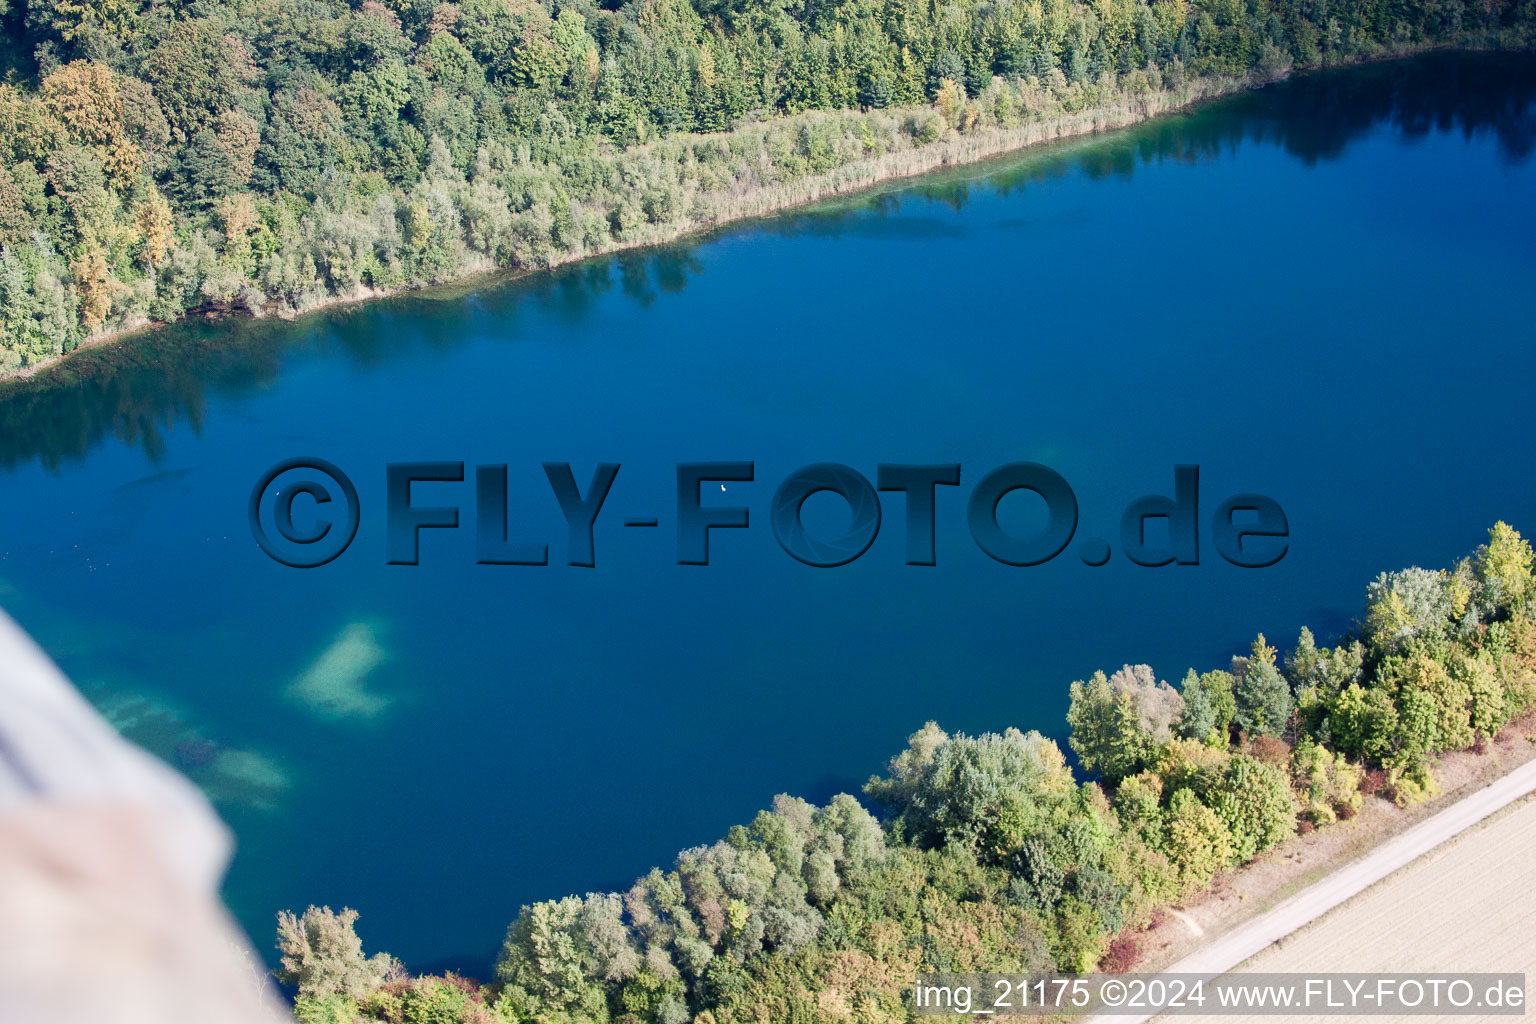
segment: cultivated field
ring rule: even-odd
[[[1536,979],[1536,799],[1528,798],[1433,851],[1247,962],[1241,972],[1523,972]],[[1277,1017],[1208,1017],[1180,1016],[1163,1019],[1184,1022],[1277,1021]],[[1510,1020],[1514,1017],[1416,1016],[1413,1021],[1443,1021]],[[1358,1021],[1379,1024],[1385,1017],[1327,1017],[1330,1022]]]

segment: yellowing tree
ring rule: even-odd
[[[249,182],[254,168],[254,158],[260,142],[260,128],[250,116],[237,109],[230,109],[221,114],[216,122],[216,136],[219,148],[229,155],[232,178],[235,184],[243,186]]]
[[[222,258],[226,264],[244,269],[250,254],[249,234],[259,226],[259,220],[252,197],[246,192],[221,199],[214,213],[222,225],[225,237]]]
[[[1536,560],[1530,543],[1522,538],[1517,530],[1500,520],[1489,531],[1489,543],[1477,553],[1477,572],[1483,584],[1489,604],[1494,609],[1508,608],[1520,604],[1533,590],[1532,566]]]
[[[143,154],[137,146],[126,139],[119,139],[102,150],[102,164],[112,186],[120,193],[126,192],[136,181],[143,167]]]
[[[110,146],[122,136],[122,108],[113,72],[104,65],[81,61],[75,61],[59,68],[42,81],[39,94],[47,108],[66,128],[72,140],[81,145]]]
[[[963,86],[951,79],[943,78],[935,100],[935,107],[950,128],[960,128],[966,101],[966,95]]]
[[[110,312],[113,299],[120,292],[126,290],[126,286],[112,278],[104,251],[94,238],[87,236],[82,254],[69,265],[80,300],[80,319],[88,334],[101,328]]]
[[[135,226],[145,247],[145,255],[150,267],[157,267],[169,251],[173,237],[174,223],[169,205],[156,189],[151,188],[149,192],[136,208],[134,215]]]

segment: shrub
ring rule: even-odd
[[[1359,788],[1362,796],[1372,796],[1382,792],[1386,786],[1386,773],[1381,769],[1366,769],[1362,774]]]
[[[1280,770],[1245,754],[1235,754],[1225,765],[1202,778],[1200,796],[1222,822],[1229,833],[1233,860],[1240,863],[1290,837],[1295,832],[1296,818],[1295,800],[1287,778]]]
[[[1283,770],[1290,767],[1292,751],[1289,745],[1277,737],[1265,735],[1250,737],[1245,746],[1245,752],[1258,760]]]
[[[323,996],[298,996],[294,1004],[294,1018],[297,1024],[355,1024],[357,1017],[357,1009],[355,1001],[350,997],[337,993],[333,993]]]
[[[1309,738],[1304,738],[1295,750],[1291,767],[1293,782],[1302,799],[1304,819],[1311,824],[1324,824],[1353,817],[1361,805],[1361,771],[1341,754],[1330,752]]]
[[[1099,970],[1106,973],[1123,973],[1132,970],[1140,960],[1143,952],[1141,938],[1133,933],[1123,933],[1110,942],[1109,947],[1099,963]]]
[[[1062,972],[1087,973],[1092,971],[1107,948],[1106,936],[1100,925],[1099,917],[1090,906],[1074,896],[1067,896],[1057,910],[1056,918],[1055,940],[1052,944],[1052,953],[1057,969]]]
[[[931,144],[943,136],[948,126],[941,114],[936,111],[928,111],[912,115],[908,120],[906,127],[908,133],[916,144],[921,145]]]
[[[1174,792],[1170,800],[1166,822],[1163,850],[1174,867],[1186,892],[1201,888],[1233,860],[1230,832],[1221,819],[1198,799],[1192,789],[1184,788]]]
[[[299,997],[319,1001],[334,995],[354,998],[368,993],[399,972],[399,964],[386,954],[364,957],[361,942],[354,929],[359,913],[349,907],[337,914],[326,907],[310,906],[300,917],[286,911],[279,914],[277,945],[281,955],[277,978],[281,983],[297,987]]]

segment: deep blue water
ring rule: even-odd
[[[683,847],[712,840],[784,791],[818,799],[856,788],[928,718],[966,732],[1018,726],[1061,736],[1069,681],[1142,660],[1166,678],[1221,665],[1261,630],[1288,645],[1304,622],[1325,636],[1347,629],[1375,572],[1411,564],[1444,566],[1476,545],[1496,518],[1536,531],[1536,463],[1528,407],[1536,360],[1530,298],[1536,275],[1536,64],[1445,56],[1304,78],[1129,131],[892,186],[854,199],[725,230],[695,243],[614,257],[455,294],[418,295],[276,323],[186,324],[72,361],[63,374],[0,399],[0,601],[131,735],[191,771],[217,799],[241,840],[226,896],[261,948],[269,945],[275,911],[314,902],[358,907],[366,947],[391,950],[417,969],[449,964],[483,971],[518,906],[531,900],[622,885]],[[865,556],[837,570],[805,567],[780,550],[767,523],[772,491],[792,469],[818,460],[846,463],[873,479],[878,462],[961,462],[962,487],[938,489],[936,567],[904,566],[905,506],[886,494],[883,531]],[[1018,569],[988,559],[965,531],[965,498],[985,472],[1017,459],[1044,462],[1069,480],[1082,507],[1078,535],[1110,538],[1116,557],[1089,569],[1071,548],[1047,565]],[[273,563],[251,542],[245,501],[265,468],[295,454],[329,458],[358,483],[363,524],[350,551],[306,573]],[[1119,554],[1119,512],[1139,494],[1171,493],[1176,462],[1201,465],[1200,565],[1139,568]],[[466,461],[470,481],[416,486],[416,504],[458,504],[462,529],[424,531],[419,567],[385,565],[384,464],[412,460]],[[705,503],[751,507],[751,528],[713,532],[710,567],[676,565],[674,466],[688,460],[754,460],[756,482],[706,486]],[[1218,559],[1206,531],[1217,502],[1248,490],[1279,500],[1292,526],[1289,554],[1270,569],[1243,570]],[[508,463],[513,534],[550,543],[548,567],[476,566],[473,465]],[[540,462],[569,461],[583,490],[597,461],[623,464],[596,527],[596,568],[566,566],[565,529]],[[1044,515],[1024,493],[1004,499],[1003,524],[1027,533]],[[847,513],[825,494],[805,507],[811,529],[834,533]],[[659,529],[624,529],[626,516],[658,516]]]

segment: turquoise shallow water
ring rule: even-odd
[[[1222,663],[1261,630],[1288,643],[1303,622],[1326,636],[1347,629],[1370,577],[1383,568],[1446,564],[1478,543],[1497,517],[1536,531],[1529,391],[1536,364],[1529,295],[1536,268],[1536,64],[1504,59],[1442,56],[1304,78],[1125,132],[892,186],[852,200],[732,228],[687,245],[623,255],[460,293],[412,296],[279,323],[184,324],[72,362],[69,384],[9,392],[0,407],[0,600],[129,733],[188,770],[213,794],[241,838],[227,899],[263,948],[276,910],[314,902],[358,907],[365,942],[424,967],[484,967],[522,902],[619,885],[683,847],[711,840],[785,790],[817,799],[858,787],[926,718],[968,732],[1014,725],[1063,734],[1066,684],[1095,670],[1145,660],[1167,679]],[[839,569],[811,569],[784,554],[769,529],[769,499],[792,469],[818,460],[845,463],[873,479],[878,462],[960,462],[962,487],[938,489],[936,567],[904,566],[904,505],[887,494],[882,531],[865,556]],[[1199,463],[1203,519],[1228,494],[1256,490],[1283,504],[1293,532],[1287,557],[1263,571],[1229,566],[1202,535],[1201,565],[1142,569],[1119,554],[1119,511],[1140,494],[1172,492],[1175,463]],[[1042,461],[1070,481],[1082,509],[1078,535],[1110,538],[1117,553],[1100,569],[1068,552],[1042,567],[1009,568],[981,553],[965,529],[965,497],[985,472],[1012,460]],[[424,533],[419,567],[385,565],[384,463],[415,459],[508,464],[512,532],[550,543],[549,567],[476,566],[473,483],[417,485],[417,503],[457,503],[463,528]],[[364,516],[353,548],[325,568],[300,573],[262,556],[245,523],[251,485],[280,458],[314,454],[338,464],[356,480]],[[757,476],[705,501],[751,507],[750,528],[713,533],[710,567],[676,565],[674,465],[690,460],[754,460]],[[565,566],[565,527],[539,462],[568,461],[583,489],[599,460],[623,465],[595,529],[596,568]],[[1001,521],[1022,534],[1045,520],[1022,493],[1003,500]],[[823,494],[805,506],[811,530],[835,533],[848,513]],[[659,529],[625,529],[627,516],[657,516]]]

